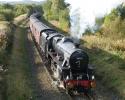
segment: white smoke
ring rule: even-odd
[[[88,25],[90,27],[94,26],[95,22],[95,18],[98,17],[104,16],[106,14],[110,13],[112,9],[119,5],[120,4],[125,1],[125,0],[65,0],[67,3],[71,4],[70,9],[71,26],[71,35],[74,37],[80,38],[84,32]]]

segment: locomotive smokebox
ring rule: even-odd
[[[71,67],[72,72],[74,73],[79,72],[77,73],[82,73],[82,72],[86,73],[88,68],[89,58],[87,54],[82,50],[81,51],[80,49],[76,51],[71,54],[69,61],[69,63]]]

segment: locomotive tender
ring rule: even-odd
[[[64,88],[66,89],[69,94],[78,93],[85,93],[85,94],[89,93],[94,86],[95,81],[93,73],[93,69],[89,66],[89,58],[86,52],[85,52],[81,49],[77,47],[72,38],[66,37],[60,33],[53,29],[49,27],[44,24],[39,20],[41,14],[35,13],[30,16],[30,28],[33,35],[35,39],[35,41],[40,48],[41,52],[43,52],[45,56],[46,59],[50,65],[50,68],[53,73],[54,78],[58,81],[58,85],[63,83]]]

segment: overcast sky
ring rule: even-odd
[[[0,0],[1,1],[11,2],[12,1],[23,1],[21,0]]]
[[[11,2],[14,1],[25,1],[23,0],[0,0],[1,1]],[[45,1],[43,0],[30,0],[33,1]],[[24,0],[27,1],[31,1],[29,0]]]

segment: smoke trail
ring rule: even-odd
[[[95,25],[95,18],[97,17],[104,16],[106,14],[110,13],[113,8],[114,8],[123,2],[125,0],[67,0],[65,1],[71,4],[70,10],[71,26],[71,36],[79,38],[81,37],[87,27],[87,26],[92,27]]]
[[[77,35],[77,37],[80,37],[79,34],[78,35],[77,33],[81,33],[80,32],[80,14],[79,9],[77,9],[72,13],[70,15],[71,21],[70,19],[71,24],[71,28],[70,32],[72,37],[75,37],[76,36],[76,33]]]

